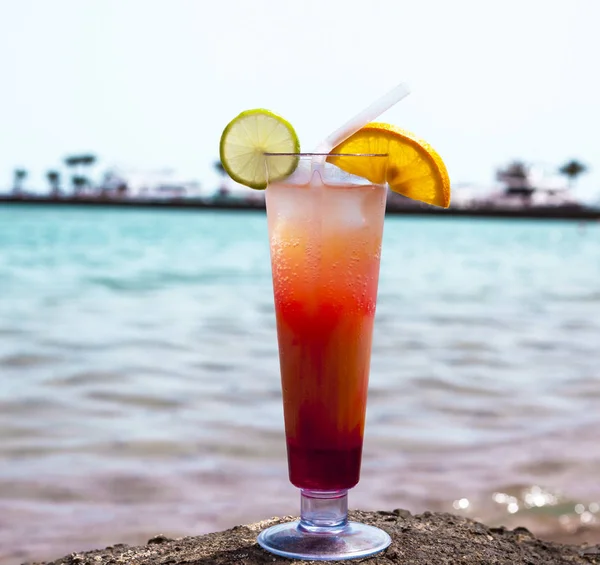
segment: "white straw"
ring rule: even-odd
[[[401,83],[378,99],[361,112],[335,131],[319,144],[314,153],[328,153],[335,147],[390,108],[407,96],[411,92],[407,84]],[[326,156],[315,156],[319,162],[323,163]],[[315,163],[313,159],[313,166]]]

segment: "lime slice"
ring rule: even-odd
[[[274,157],[267,157],[264,153],[298,153],[300,149],[299,140],[292,126],[283,118],[265,109],[255,109],[242,112],[227,125],[222,134],[220,142],[220,159],[225,170],[236,182],[255,189],[264,189],[267,185],[267,178],[270,182],[286,178],[296,169],[299,158],[294,155],[285,155]],[[267,158],[269,163],[269,170],[267,175]]]

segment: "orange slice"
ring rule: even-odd
[[[412,199],[436,206],[447,208],[450,203],[450,183],[448,173],[444,163],[438,153],[427,143],[409,132],[385,123],[370,123],[333,149],[330,153],[373,154],[388,154],[387,160],[379,158],[367,159],[360,157],[330,155],[326,160],[347,172],[367,179],[376,184],[383,184],[387,182],[391,190]]]

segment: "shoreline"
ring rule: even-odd
[[[0,205],[67,207],[106,207],[136,209],[202,210],[217,211],[266,211],[264,202],[251,202],[232,200],[180,199],[145,199],[115,200],[98,198],[70,197],[56,199],[40,196],[15,197],[8,195],[0,195]],[[600,221],[600,209],[584,206],[536,206],[516,208],[484,207],[480,208],[453,208],[443,209],[418,203],[403,205],[387,202],[386,215],[490,218],[503,219],[540,219],[555,220]]]

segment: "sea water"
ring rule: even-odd
[[[156,533],[174,536],[198,534],[269,517],[298,512],[298,493],[288,482],[266,218],[263,212],[227,212],[0,206],[0,564],[7,565],[117,543],[141,543]],[[492,523],[525,526],[555,539],[600,521],[600,452],[597,446],[600,410],[600,225],[575,222],[396,217],[386,217],[385,224],[361,481],[350,493],[350,506],[371,509],[449,510]]]

